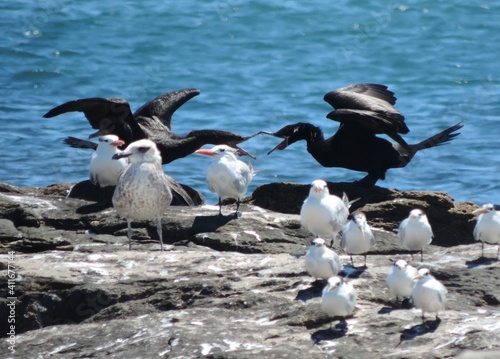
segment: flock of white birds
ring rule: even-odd
[[[312,182],[309,195],[303,204],[300,213],[302,226],[318,237],[312,241],[311,245],[305,256],[305,267],[309,274],[316,279],[328,280],[322,293],[321,308],[328,316],[341,318],[341,329],[346,330],[345,317],[350,316],[354,311],[357,295],[356,291],[352,284],[338,275],[342,268],[339,255],[325,244],[323,237],[332,240],[332,247],[340,231],[342,231],[340,246],[350,257],[354,266],[352,255],[364,254],[364,264],[366,268],[366,255],[375,245],[375,238],[366,220],[366,216],[360,210],[353,213],[349,222],[349,202],[344,193],[343,199],[330,194],[326,182],[322,180],[316,180]],[[445,309],[447,290],[444,285],[432,276],[428,268],[415,268],[400,258],[394,264],[387,276],[386,283],[390,292],[397,299],[410,298],[414,306],[422,310],[422,320],[425,320],[425,313],[435,313],[438,320],[438,312]],[[413,209],[407,218],[402,221],[398,229],[398,237],[402,247],[412,251],[420,251],[423,263],[423,248],[433,240],[433,232],[425,213],[419,209]],[[484,243],[500,244],[500,214],[496,205],[487,204],[473,213],[478,216],[474,232],[475,239],[482,242],[484,257]]]
[[[364,255],[364,264],[366,268],[366,255],[375,245],[375,238],[364,214],[359,211],[349,214],[350,203],[345,195],[341,198],[330,194],[326,182],[322,180],[314,180],[309,195],[303,203],[300,214],[301,224],[316,237],[305,255],[305,266],[311,277],[328,281],[322,293],[321,308],[328,316],[341,318],[341,328],[346,328],[345,317],[352,315],[356,304],[356,291],[352,284],[337,275],[343,270],[339,255],[325,244],[325,239],[331,240],[331,248],[341,231],[340,246],[350,257],[354,266],[352,255]],[[154,142],[144,139],[132,143],[122,152],[117,147],[123,144],[115,135],[107,135],[100,138],[98,147],[91,160],[90,169],[90,180],[101,187],[116,186],[112,201],[117,213],[127,220],[129,246],[130,250],[132,231],[130,221],[156,219],[160,244],[163,251],[161,216],[172,201],[171,187],[175,181],[163,172],[160,154]],[[422,310],[422,320],[426,312],[435,313],[438,320],[438,312],[444,310],[447,291],[443,285],[431,275],[427,268],[416,269],[401,259],[396,261],[388,273],[386,282],[390,292],[397,299],[410,297],[414,306]],[[237,200],[236,217],[237,219],[240,200],[245,193],[255,173],[251,165],[240,160],[238,149],[219,144],[211,149],[199,149],[197,153],[214,157],[207,171],[208,188],[219,195],[219,212],[221,216],[221,199],[230,197]],[[415,208],[406,219],[401,222],[398,231],[398,237],[402,246],[407,250],[420,251],[423,263],[423,248],[433,240],[433,233],[424,211]],[[475,240],[481,241],[484,257],[484,244],[500,244],[500,207],[487,203],[473,213],[478,216],[474,232]]]

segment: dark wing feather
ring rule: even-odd
[[[114,98],[87,98],[67,102],[52,109],[42,116],[45,118],[50,118],[69,112],[74,112],[76,111],[83,112],[93,129],[99,129],[101,120],[106,118],[111,119],[120,119],[126,121],[132,115],[128,102],[122,99]]]
[[[174,112],[190,99],[200,94],[200,90],[192,88],[189,88],[164,94],[148,102],[141,107],[134,113],[134,117],[151,117],[155,116],[161,120],[166,127],[171,128],[171,119]]]
[[[96,150],[98,145],[99,144],[90,141],[84,140],[69,136],[63,140],[64,143],[71,147],[76,148],[86,148]]]
[[[409,130],[404,121],[404,116],[392,106],[397,102],[393,92],[388,90],[386,85],[372,84],[355,84],[329,92],[324,96],[324,100],[336,109],[326,116],[330,119],[340,122],[345,125],[352,126],[377,134],[386,134],[392,138],[405,148],[409,147],[399,134],[407,134]]]
[[[327,116],[327,118],[340,122],[348,126],[354,126],[358,128],[363,129],[375,134],[386,134],[398,143],[405,148],[409,148],[409,146],[403,138],[398,133],[397,128],[393,125],[398,121],[398,117],[394,118],[391,114],[382,114],[377,112],[358,110],[341,109],[330,112]]]

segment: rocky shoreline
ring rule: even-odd
[[[298,212],[310,186],[287,183],[274,183],[257,188],[243,203],[241,219],[232,217],[233,205],[223,206],[224,217],[217,216],[217,206],[170,207],[163,216],[163,235],[168,251],[160,253],[155,226],[148,222],[134,223],[133,251],[128,251],[125,221],[119,218],[113,208],[82,199],[65,197],[71,184],[59,184],[39,189],[0,184],[0,240],[3,257],[15,253],[12,261],[17,275],[14,295],[8,295],[7,279],[1,289],[4,308],[10,302],[5,298],[15,296],[15,354],[4,344],[0,349],[0,357],[59,357],[63,358],[102,357],[185,357],[239,358],[256,357],[350,358],[391,356],[401,358],[454,357],[498,357],[500,348],[500,265],[496,258],[496,247],[488,245],[485,258],[480,258],[482,248],[471,236],[475,221],[471,211],[479,207],[471,202],[456,203],[444,192],[404,192],[376,187],[370,190],[345,183],[329,183],[331,194],[346,192],[351,199],[361,198],[350,208],[363,210],[375,232],[377,247],[369,256],[367,268],[351,267],[347,256],[340,252],[344,269],[342,274],[350,279],[358,292],[358,304],[353,318],[348,319],[348,331],[342,335],[329,329],[331,320],[318,310],[323,283],[316,282],[304,271],[303,258],[312,236],[300,227]],[[422,323],[419,310],[394,308],[384,281],[391,264],[389,259],[402,258],[411,261],[411,254],[401,249],[393,231],[412,208],[421,208],[427,213],[435,235],[434,243],[425,250],[425,265],[449,289],[447,310],[440,314],[441,322],[430,316]],[[1,333],[6,344],[9,340],[8,311],[0,313]],[[7,260],[2,260],[0,266],[4,279],[8,275]]]

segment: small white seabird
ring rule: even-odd
[[[106,135],[99,138],[99,143],[91,158],[89,173],[89,177],[92,184],[97,185],[101,187],[114,186],[117,184],[119,175],[123,169],[127,166],[128,162],[126,158],[122,158],[117,160],[113,160],[112,157],[121,151],[117,148],[123,145],[124,141],[120,140],[116,135]]]
[[[402,221],[399,227],[398,237],[402,246],[406,249],[414,251],[421,251],[421,261],[423,262],[423,247],[430,244],[433,238],[433,231],[424,212],[419,209],[415,209],[410,212],[409,217]]]
[[[425,268],[421,268],[418,272],[418,275],[415,277],[416,281],[411,294],[412,301],[416,308],[421,309],[422,313],[422,321],[426,312],[436,313],[436,319],[439,319],[438,312],[445,309],[446,298],[447,290],[442,283],[435,279],[430,273],[429,269]]]
[[[411,296],[412,290],[415,283],[414,279],[418,274],[417,269],[410,265],[403,259],[398,259],[394,264],[388,274],[386,279],[386,283],[392,296],[396,296],[396,302],[400,298],[406,298]]]
[[[491,245],[498,244],[497,253],[497,259],[500,255],[500,206],[497,205],[491,204],[486,204],[473,212],[474,215],[478,215],[477,222],[474,229],[473,234],[476,241],[482,241],[482,257],[484,257],[484,243],[493,244]]]
[[[211,192],[217,193],[219,197],[219,215],[222,215],[221,209],[222,205],[222,199],[227,198],[234,198],[237,200],[236,215],[237,217],[240,204],[240,200],[246,192],[248,187],[256,173],[250,164],[244,162],[239,159],[241,149],[233,148],[226,145],[218,145],[210,149],[200,149],[195,151],[195,153],[212,156],[213,160],[208,168],[206,178],[208,186]],[[244,154],[249,154],[243,151]]]
[[[311,243],[311,245],[304,258],[305,260],[305,266],[308,273],[313,277],[317,279],[324,279],[326,280],[331,277],[335,276],[340,272],[342,267],[339,256],[332,250],[325,245],[325,241],[321,238],[316,238]]]
[[[349,212],[348,208],[342,199],[329,193],[328,187],[326,182],[318,179],[312,182],[310,191],[308,196],[301,207],[300,216],[302,226],[313,234],[318,237],[327,238],[332,240],[331,245],[333,244],[337,235],[346,223]]]
[[[113,205],[119,215],[127,220],[127,233],[129,241],[129,251],[131,248],[131,241],[132,233],[131,222],[134,220],[146,220],[157,219],[157,232],[159,237],[161,249],[163,252],[161,217],[165,210],[170,204],[172,200],[171,185],[175,181],[165,174],[162,169],[162,160],[155,143],[149,140],[144,139],[138,141],[132,142],[124,151],[113,156],[113,159],[128,158],[129,164],[120,176],[112,198]]]
[[[350,316],[353,312],[355,308],[357,295],[355,290],[352,284],[346,282],[340,277],[336,276],[328,279],[328,283],[323,290],[321,304],[321,310],[331,317],[342,317],[341,322],[346,329],[347,326],[345,321],[345,317]]]
[[[353,267],[354,265],[352,254],[364,254],[364,265],[366,268],[366,262],[367,252],[375,246],[375,238],[367,221],[364,212],[357,211],[352,214],[352,218],[342,230],[341,247],[350,256]]]

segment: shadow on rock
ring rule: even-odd
[[[96,202],[98,203],[93,203],[88,205],[84,205],[78,208],[77,207],[76,213],[81,214],[90,214],[99,212],[108,208],[114,207],[113,206],[111,202]]]
[[[221,216],[217,214],[218,215],[202,216],[196,216],[193,222],[192,229],[195,233],[214,232],[221,227],[222,227],[232,220],[235,219],[234,215]]]
[[[311,339],[315,345],[321,342],[321,341],[338,339],[345,336],[347,334],[348,330],[347,324],[344,319],[340,321],[337,325],[328,329],[323,329],[315,332],[311,335]]]
[[[393,311],[398,310],[408,310],[413,308],[414,307],[410,298],[405,298],[400,302],[395,302],[393,306],[391,307],[383,306],[378,312],[378,314],[389,314]]]
[[[495,258],[489,258],[481,256],[481,257],[478,258],[474,260],[468,261],[466,261],[467,268],[471,269],[479,266],[486,266],[491,265],[499,261],[499,259]]]
[[[315,280],[317,281],[313,282],[309,288],[301,290],[299,290],[296,297],[295,296],[295,300],[307,301],[313,299],[321,297],[323,289],[326,285],[326,281],[324,280]]]
[[[343,266],[343,268],[339,275],[346,278],[359,278],[364,272],[367,268],[366,266],[356,267],[352,266],[352,264],[348,264]]]
[[[434,332],[439,326],[441,322],[441,319],[437,318],[434,320],[429,320],[422,323],[423,324],[416,325],[408,329],[404,329],[400,337],[400,342],[398,343],[398,347],[403,341],[411,340],[419,336]]]

